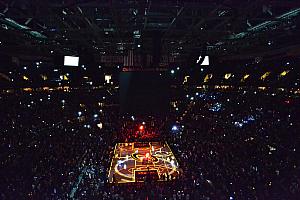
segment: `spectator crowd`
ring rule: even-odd
[[[94,91],[42,92],[4,94],[0,95],[0,114],[1,138],[0,173],[1,177],[0,190],[0,199],[90,199],[186,199],[226,200],[230,199],[297,200],[300,196],[299,142],[300,116],[299,100],[296,96],[263,92],[241,91],[222,92],[209,91],[203,92],[190,90],[173,98],[176,106],[170,106],[168,117],[150,117],[124,116],[119,113],[117,93],[107,93],[104,89]],[[107,177],[114,146],[117,142],[147,140],[153,140],[167,141],[176,157],[182,171],[181,178],[167,182],[151,183],[114,184],[108,183]]]

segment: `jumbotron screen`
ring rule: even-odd
[[[127,72],[121,72],[120,77],[120,95],[121,109],[121,113],[125,114],[124,113],[136,115],[162,115],[167,113],[169,106],[169,94],[170,88],[168,75],[164,72],[149,71],[145,72],[135,71],[129,71]]]

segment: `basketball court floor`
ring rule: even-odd
[[[114,155],[111,162],[108,178],[110,183],[119,183],[140,182],[144,182],[147,178],[151,180],[162,181],[166,181],[177,178],[179,174],[179,166],[177,161],[169,146],[166,142],[134,142],[130,143],[116,143],[114,151]]]

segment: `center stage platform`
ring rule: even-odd
[[[159,181],[166,181],[178,177],[179,173],[179,168],[178,163],[170,148],[168,144],[163,142],[135,142],[131,143],[116,143],[114,151],[114,156],[111,162],[108,178],[110,183],[120,183],[139,182],[143,182],[147,179]]]

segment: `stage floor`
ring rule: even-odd
[[[141,143],[137,142],[131,143],[116,143],[114,151],[114,156],[111,162],[108,178],[110,183],[119,183],[140,182],[144,182],[146,177],[152,180],[163,181],[171,180],[179,176],[179,168],[178,163],[170,148],[167,143],[157,142],[145,142]]]

